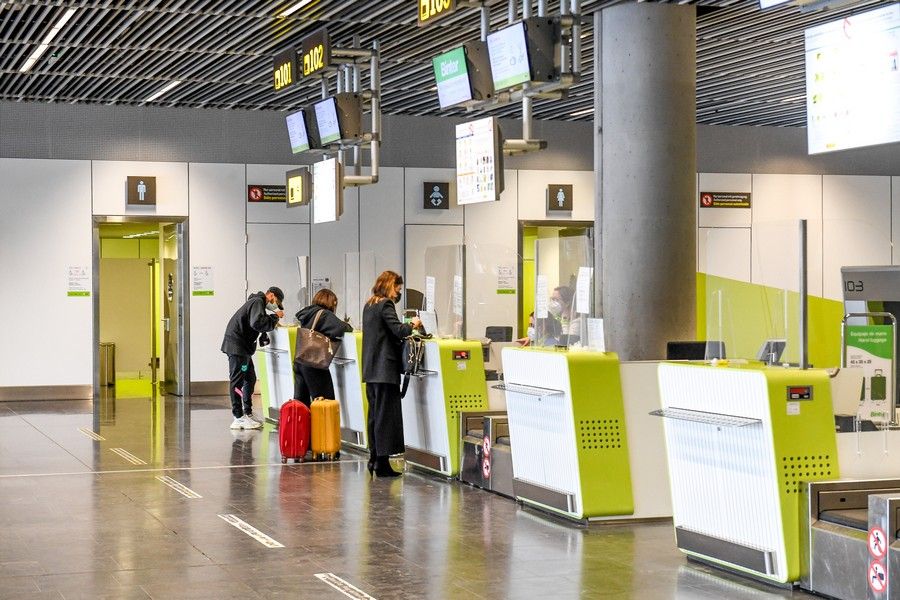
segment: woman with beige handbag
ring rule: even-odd
[[[293,397],[310,407],[312,398],[323,397],[329,399],[335,399],[334,386],[328,366],[345,333],[353,330],[351,326],[335,315],[338,302],[337,296],[330,289],[321,289],[314,296],[313,303],[297,312],[296,318],[301,327],[298,331],[293,369],[295,384]]]

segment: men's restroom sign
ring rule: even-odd
[[[869,586],[874,593],[882,593],[886,590],[887,584],[887,574],[884,566],[881,561],[876,560],[871,563],[868,570],[868,580]]]
[[[424,209],[439,209],[444,210],[449,209],[449,182],[424,182]]]
[[[879,527],[872,527],[868,533],[868,547],[870,555],[877,560],[884,558],[887,550],[887,543],[884,531]]]
[[[156,178],[149,176],[127,176],[127,205],[132,206],[156,206]]]
[[[549,184],[547,189],[548,205],[548,211],[569,212],[573,211],[573,185],[569,184]]]

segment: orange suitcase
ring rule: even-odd
[[[341,445],[340,430],[340,410],[338,401],[320,397],[313,400],[311,407],[311,422],[312,426],[311,447],[314,459],[324,459],[333,460],[339,458]]]

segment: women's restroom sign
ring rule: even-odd
[[[845,328],[846,366],[862,368],[863,376],[863,383],[860,395],[859,418],[885,424],[891,420],[892,396],[894,371],[893,364],[894,344],[892,327],[888,325],[852,325]]]

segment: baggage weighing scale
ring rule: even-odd
[[[690,557],[782,585],[799,581],[801,574],[801,501],[807,482],[838,479],[839,471],[829,374],[823,369],[804,370],[744,365],[716,366],[665,363],[659,366],[659,382],[667,452],[672,491],[673,515],[677,546]]]
[[[426,341],[423,369],[419,375],[411,378],[407,392],[402,401],[403,425],[406,449],[405,460],[410,465],[449,477],[458,475],[460,450],[459,411],[487,411],[488,402],[481,342],[456,339],[434,339]]]
[[[341,418],[341,435],[342,443],[359,450],[367,451],[367,411],[368,407],[364,384],[361,376],[362,332],[354,331],[345,334],[330,367],[336,398],[340,402]]]
[[[512,442],[513,486],[516,498],[523,503],[572,519],[582,520],[603,517],[631,516],[635,511],[629,457],[629,443],[620,377],[620,364],[616,354],[591,351],[558,351],[551,348],[504,348],[502,356],[509,427]]]

